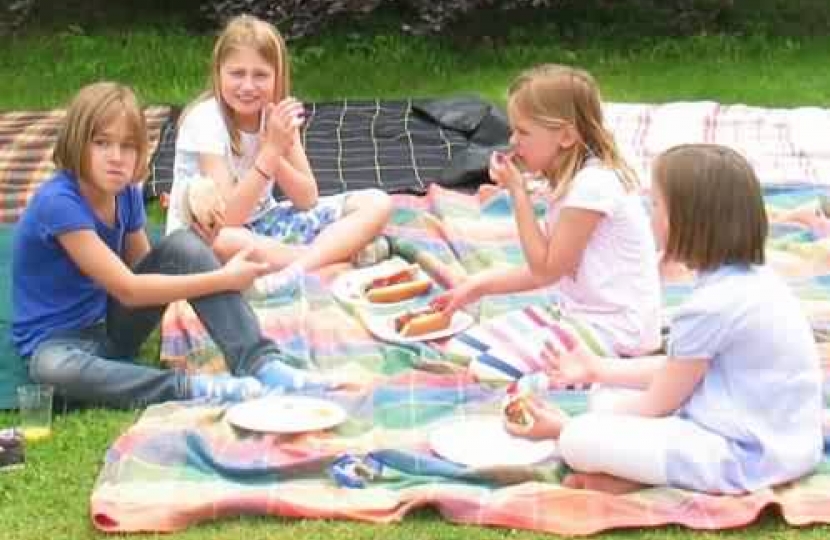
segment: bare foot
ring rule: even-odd
[[[618,495],[619,494],[625,494],[642,489],[647,486],[636,482],[601,473],[570,473],[563,479],[562,486],[574,489],[581,489],[597,491]]]

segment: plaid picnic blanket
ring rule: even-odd
[[[63,109],[44,111],[0,112],[0,223],[12,223],[16,221],[38,186],[50,177],[54,170],[52,154],[60,126],[66,113]],[[145,109],[149,138],[148,154],[152,156],[159,138],[161,127],[169,115],[170,107],[164,106],[153,106]]]
[[[816,474],[789,485],[738,497],[705,495],[676,489],[654,488],[619,497],[561,487],[561,464],[553,457],[532,466],[465,467],[434,454],[430,433],[452,419],[497,414],[504,387],[479,381],[466,369],[469,357],[441,354],[446,344],[398,345],[373,340],[354,306],[339,302],[326,282],[311,276],[295,294],[253,304],[265,331],[293,354],[320,370],[378,377],[365,394],[338,392],[329,395],[349,412],[349,420],[334,430],[286,437],[251,434],[229,425],[223,407],[194,403],[170,403],[151,407],[111,446],[91,498],[91,516],[96,527],[109,532],[181,530],[196,523],[241,514],[348,519],[385,523],[401,520],[411,509],[433,504],[448,521],[529,529],[565,534],[589,534],[613,528],[675,523],[698,529],[721,529],[751,523],[766,506],[777,503],[786,522],[797,525],[830,521],[830,453]],[[432,186],[426,197],[396,196],[394,218],[388,229],[401,255],[417,262],[444,284],[482,269],[521,262],[509,200],[502,192],[484,187],[471,196]],[[769,187],[766,197],[776,220],[770,244],[771,252],[781,255],[779,264],[806,305],[828,361],[826,327],[830,305],[827,217],[816,211],[830,188],[816,186]],[[184,368],[212,371],[224,370],[222,358],[189,307],[181,302],[168,311],[163,323],[162,356]],[[328,467],[341,454],[371,455],[383,465],[381,474],[364,489],[339,488],[328,473]],[[544,307],[544,294],[488,298],[479,310],[483,321],[494,321],[521,306]],[[586,393],[579,391],[552,392],[546,397],[574,414],[586,409]],[[667,304],[676,306],[687,292],[683,280],[667,285]]]
[[[609,103],[604,108],[605,120],[622,151],[643,177],[648,180],[651,161],[663,150],[680,143],[711,143],[729,146],[742,153],[767,183],[830,183],[830,146],[825,135],[830,127],[830,109],[814,107],[784,108],[764,108],[704,101],[700,102],[675,102],[663,104],[639,104]]]

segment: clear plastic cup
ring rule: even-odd
[[[47,438],[51,435],[53,402],[53,387],[48,385],[30,384],[17,387],[17,392],[20,421],[20,428],[27,442],[35,442]]]

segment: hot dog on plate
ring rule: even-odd
[[[406,337],[413,337],[443,330],[449,327],[451,323],[451,318],[440,311],[437,311],[430,307],[426,307],[421,309],[410,311],[396,317],[394,321],[395,331],[400,335]]]
[[[365,287],[365,296],[370,302],[381,303],[392,303],[410,299],[428,292],[431,288],[432,284],[431,280],[422,277],[417,263],[394,271],[389,274],[372,279]]]

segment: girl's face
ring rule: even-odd
[[[576,142],[572,127],[564,122],[559,126],[545,126],[513,109],[510,115],[511,130],[510,143],[514,152],[531,172],[545,171],[555,166],[563,151],[572,147]]]
[[[221,64],[219,72],[221,98],[236,116],[237,120],[248,129],[257,129],[260,113],[264,106],[274,100],[274,93],[276,74],[274,67],[254,49],[250,47],[241,47],[230,52]]]
[[[669,219],[666,205],[662,191],[659,188],[657,183],[653,182],[650,196],[652,209],[651,216],[653,233],[659,250],[664,250],[667,242],[669,227]]]
[[[100,129],[96,129],[85,150],[85,163],[84,180],[90,184],[99,191],[111,195],[118,194],[133,181],[137,166],[139,148],[125,116],[122,114]]]

